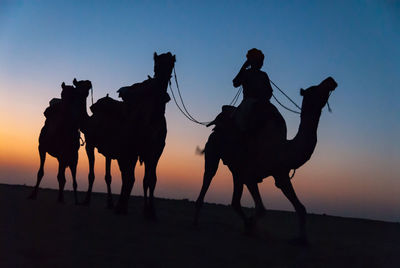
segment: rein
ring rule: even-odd
[[[285,92],[278,87],[273,81],[269,80],[273,85],[275,87],[290,101],[301,111],[301,107],[294,102],[286,93],[285,95]],[[290,111],[295,113],[300,114],[300,112],[297,112],[290,109],[286,107],[277,100],[277,99],[273,94],[274,99],[284,108]]]
[[[186,107],[180,89],[176,73],[175,66],[173,69],[174,74],[174,78],[177,89],[177,91],[179,98],[181,104],[179,104],[171,85],[171,80],[169,80],[169,87],[175,103],[180,112],[189,120],[195,123],[206,126],[211,122],[203,122],[198,120],[193,117]],[[274,94],[272,94],[273,97],[277,103],[285,109],[293,113],[300,114],[301,114],[301,107],[294,102],[287,94],[276,85],[273,81],[269,80],[275,88],[276,88],[291,102],[295,105],[300,112],[289,108],[283,104],[278,100]],[[236,93],[229,105],[234,106],[237,102],[243,89],[242,86],[241,86]],[[330,107],[328,102],[328,107],[329,111],[331,111]]]
[[[199,121],[192,116],[187,109],[182,97],[179,86],[175,69],[175,67],[173,68],[174,74],[174,79],[176,84],[177,90],[181,102],[182,108],[179,104],[175,96],[175,94],[172,88],[171,84],[171,80],[169,80],[169,84],[170,90],[172,94],[174,101],[176,105],[180,111],[186,118],[195,123],[206,126],[211,122],[203,122]]]
[[[193,117],[187,109],[182,96],[177,78],[175,67],[173,68],[174,74],[174,78],[177,89],[177,93],[178,93],[181,104],[181,106],[178,102],[174,92],[171,85],[171,80],[169,80],[169,86],[175,103],[181,113],[189,120],[195,123],[206,126],[213,121],[203,122],[198,120]],[[234,106],[237,102],[242,92],[242,87],[240,87],[232,100],[229,105]]]

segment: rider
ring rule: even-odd
[[[249,128],[254,126],[254,120],[257,104],[270,104],[269,101],[272,95],[272,89],[268,75],[263,71],[260,70],[263,65],[264,55],[261,50],[254,48],[248,51],[246,57],[247,59],[236,76],[233,80],[233,86],[235,87],[243,86],[243,99],[238,107],[234,117],[239,128],[242,132],[246,132]]]

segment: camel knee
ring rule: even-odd
[[[76,192],[78,186],[76,181],[74,181],[73,184],[73,188]]]
[[[207,184],[211,183],[212,178],[215,176],[217,170],[206,170],[203,175],[203,181],[209,183]]]
[[[59,183],[61,184],[65,184],[66,182],[65,176],[64,176],[60,174],[58,174],[57,178]]]
[[[282,190],[283,189],[286,187],[287,187],[288,184],[283,181],[279,180],[275,180],[275,186],[280,189]]]
[[[150,189],[150,191],[154,191],[157,181],[157,177],[155,176],[149,177],[149,180],[147,182],[147,184]]]

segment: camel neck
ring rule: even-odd
[[[89,116],[87,112],[87,109],[86,98],[83,105],[82,105],[80,109],[81,109],[79,115],[78,114],[79,127],[82,132],[85,132],[88,122],[89,118]]]
[[[286,160],[289,168],[295,169],[301,166],[309,160],[316,146],[317,140],[317,130],[321,113],[321,111],[311,112],[313,111],[306,111],[301,113],[301,122],[297,133],[293,140],[288,141],[288,146],[286,151],[287,155]]]
[[[310,138],[313,139],[315,138],[317,134],[317,130],[321,113],[321,111],[317,112],[305,111],[307,112],[302,112],[301,116],[301,120],[297,136],[298,136],[304,139]]]
[[[165,89],[166,91],[170,78],[170,76],[159,76],[155,75],[154,79],[156,79],[157,83],[158,81],[160,87],[162,88],[160,89]]]

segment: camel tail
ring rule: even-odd
[[[198,155],[204,155],[205,151],[205,149],[201,149],[198,145],[196,148],[196,152],[194,152]]]

